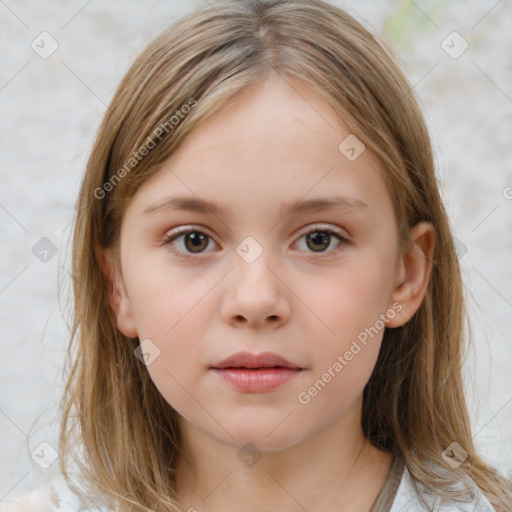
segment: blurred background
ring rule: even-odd
[[[57,468],[57,403],[64,386],[63,374],[65,351],[68,343],[70,244],[73,209],[84,167],[98,126],[118,83],[137,54],[158,33],[179,17],[204,4],[205,0],[186,1],[56,0],[41,3],[34,0],[0,0],[0,231],[3,242],[0,251],[0,324],[1,328],[0,393],[0,502],[32,489]],[[465,369],[475,441],[487,460],[503,473],[512,476],[512,6],[509,0],[430,0],[330,1],[352,14],[391,45],[420,100],[431,132],[443,195],[455,233],[466,287],[473,337]]]

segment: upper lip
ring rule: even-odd
[[[284,367],[302,369],[301,367],[287,360],[283,357],[270,352],[266,352],[258,354],[254,354],[247,352],[239,352],[212,366],[214,369],[237,368],[261,368]]]

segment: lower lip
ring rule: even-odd
[[[240,391],[257,393],[258,392],[264,392],[273,390],[281,386],[295,378],[301,371],[301,369],[297,369],[281,367],[279,368],[273,368],[251,369],[241,368],[211,369],[223,379],[235,388]]]

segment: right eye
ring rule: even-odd
[[[180,256],[193,255],[202,253],[209,244],[209,240],[213,240],[206,234],[196,229],[192,229],[183,229],[177,232],[166,235],[164,241],[164,245],[170,245],[171,251]],[[179,240],[179,244],[184,250],[176,250],[174,242]]]

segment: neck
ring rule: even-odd
[[[360,426],[360,410],[356,409],[323,431],[293,446],[280,450],[249,454],[246,464],[240,454],[240,447],[226,444],[216,440],[187,423],[183,424],[184,439],[182,454],[177,463],[177,490],[180,501],[187,510],[205,512],[233,510],[257,511],[266,510],[280,511],[305,510],[309,512],[350,511],[369,511],[385,481],[391,462],[391,456],[374,447],[365,439]]]

